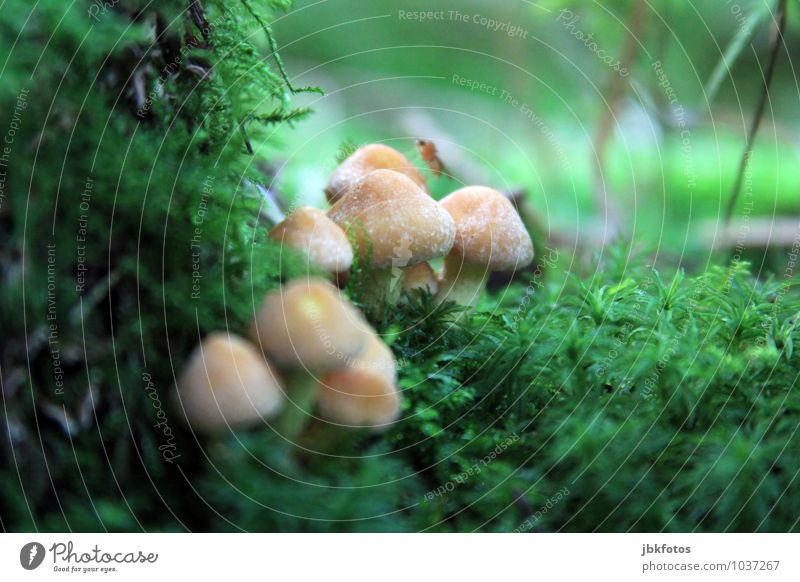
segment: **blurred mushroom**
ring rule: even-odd
[[[412,180],[421,189],[427,192],[427,184],[425,178],[419,171],[403,154],[388,146],[381,144],[370,144],[360,148],[342,162],[332,174],[325,189],[326,196],[330,204],[334,204],[351,188],[364,177],[376,170],[385,169],[393,170],[403,174]]]
[[[363,351],[343,368],[328,373],[324,376],[320,385],[319,406],[320,415],[326,420],[351,427],[370,427],[376,429],[384,428],[396,420],[400,414],[400,395],[396,386],[396,366],[394,357],[391,351],[378,337],[372,335]]]
[[[530,237],[512,204],[502,193],[487,187],[479,186],[469,186],[455,191],[442,200],[441,204],[451,215],[456,225],[457,231],[454,245],[446,258],[437,298],[438,302],[451,301],[467,306],[474,306],[491,271],[512,271],[527,265],[533,260],[533,245]]]
[[[328,218],[324,212],[316,208],[305,206],[297,209],[270,231],[269,238],[305,253],[312,265],[328,273],[335,279],[341,273],[345,273],[350,269],[353,259],[353,252],[349,241],[343,230]]]
[[[237,336],[222,332],[215,332],[205,338],[188,359],[177,385],[176,406],[193,429],[208,432],[230,428],[244,427],[257,423],[258,419],[274,417],[283,408],[284,398],[280,381],[262,354],[249,342]]]
[[[436,273],[428,262],[422,262],[405,270],[403,284],[403,291],[406,293],[411,293],[417,290],[425,290],[434,295],[438,292],[439,282]]]
[[[325,372],[342,367],[362,350],[372,332],[360,312],[340,297],[338,290],[329,283],[320,279],[303,279],[290,282],[281,289],[266,295],[248,335],[285,372],[288,396],[291,406],[278,421],[276,429],[287,438],[296,435],[312,408],[317,395],[319,378]]]
[[[340,367],[343,361],[353,357],[362,349],[366,341],[365,329],[369,327],[360,312],[348,303],[342,300],[337,289],[322,279],[309,278],[291,281],[280,290],[269,293],[264,299],[248,335],[278,366],[288,369],[318,372]]]
[[[397,280],[402,273],[402,269],[447,254],[451,249],[455,236],[455,225],[449,214],[435,201],[426,194],[407,176],[391,170],[376,170],[361,180],[329,210],[328,215],[357,241],[356,251],[363,260],[370,260],[371,279],[365,287],[369,296],[362,299],[374,308],[384,302],[395,303],[402,287]]]

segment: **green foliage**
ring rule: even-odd
[[[428,293],[415,292],[402,308],[387,308],[376,324],[397,355],[404,398],[404,417],[386,434],[340,433],[314,424],[297,447],[289,446],[266,429],[211,445],[213,469],[201,478],[199,489],[217,514],[211,529],[302,531],[512,531],[651,531],[796,531],[797,470],[792,461],[798,450],[797,361],[787,346],[798,339],[797,320],[800,298],[791,286],[753,280],[742,265],[690,277],[680,272],[668,277],[638,264],[619,265],[605,262],[590,281],[571,276],[542,288],[515,284],[487,310],[467,316],[452,304],[436,307]]]
[[[510,307],[476,315],[443,333],[456,336],[450,348],[430,350],[428,331],[401,335],[394,349],[407,358],[402,377],[409,405],[404,419],[392,435],[399,448],[410,448],[431,489],[450,480],[469,463],[482,457],[511,434],[520,437],[477,478],[435,498],[441,521],[424,527],[460,531],[476,529],[503,530],[518,528],[549,498],[565,487],[570,494],[532,521],[532,530],[788,531],[797,529],[797,471],[791,460],[798,449],[797,363],[789,344],[797,340],[798,295],[786,285],[750,280],[745,267],[717,268],[691,279],[679,272],[669,280],[640,266],[618,270],[607,264],[588,282],[574,277],[534,294],[522,319]],[[421,318],[429,307],[413,303],[407,325]],[[435,327],[432,315],[422,325]]]
[[[279,142],[282,123],[296,117],[283,76],[273,72],[243,31],[256,25],[252,17],[226,10],[227,2],[207,2],[205,14],[191,18],[183,1],[150,3],[141,10],[125,2],[92,15],[93,2],[7,3],[0,12],[0,55],[7,64],[0,85],[0,128],[16,128],[7,161],[0,220],[0,321],[5,339],[0,361],[3,380],[2,473],[0,512],[5,528],[24,529],[131,530],[139,527],[177,529],[193,524],[188,508],[171,508],[185,492],[185,476],[204,466],[184,454],[180,471],[162,458],[162,448],[182,430],[168,402],[176,372],[201,335],[221,328],[243,333],[263,293],[304,270],[304,262],[269,243],[258,214],[264,202],[255,186],[272,182],[257,166]],[[240,127],[246,120],[255,155],[250,155]],[[159,413],[167,415],[169,436],[159,424]],[[261,18],[270,13],[262,2]]]

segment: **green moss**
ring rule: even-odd
[[[404,308],[391,310],[376,325],[388,336],[399,362],[405,409],[402,420],[385,436],[353,435],[326,453],[313,438],[306,451],[286,446],[263,430],[245,438],[246,456],[234,441],[219,446],[213,469],[200,482],[221,515],[212,528],[285,530],[588,531],[689,531],[796,531],[797,470],[791,460],[798,447],[797,357],[785,347],[797,339],[798,293],[790,287],[751,279],[744,268],[715,269],[701,276],[665,278],[642,266],[603,264],[590,284],[572,276],[542,287],[516,284],[492,301],[503,305],[453,322],[451,305],[435,308],[431,296],[415,294]]]
[[[270,184],[272,177],[256,168],[280,138],[283,122],[294,117],[288,88],[239,30],[256,24],[251,15],[223,10],[224,2],[206,3],[208,42],[179,2],[161,2],[137,13],[125,2],[92,19],[89,1],[66,6],[54,1],[31,7],[14,2],[1,13],[2,54],[12,65],[3,72],[0,128],[15,127],[0,211],[1,323],[5,339],[1,363],[4,385],[2,520],[10,529],[80,529],[183,528],[193,516],[170,501],[185,495],[186,481],[180,475],[202,469],[202,459],[184,454],[180,471],[161,457],[166,438],[157,414],[165,410],[173,436],[180,431],[167,399],[177,370],[201,335],[220,328],[242,333],[262,295],[287,277],[304,272],[304,263],[269,243],[258,213],[263,203],[254,183]],[[246,120],[255,155],[250,154],[240,127]],[[250,118],[270,114],[269,124]]]

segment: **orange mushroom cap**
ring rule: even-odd
[[[427,184],[425,178],[419,171],[403,154],[391,147],[381,144],[370,144],[362,147],[357,150],[340,164],[331,176],[325,190],[326,196],[330,204],[334,204],[361,179],[375,170],[388,169],[402,173],[416,183],[423,191],[427,191]]]
[[[344,362],[357,355],[366,343],[370,328],[359,311],[341,298],[338,290],[329,283],[318,278],[292,280],[281,289],[267,294],[248,335],[279,367],[320,371],[340,367]]]
[[[393,355],[387,346],[376,336],[371,336],[363,351],[343,368],[326,373],[320,384],[318,404],[321,416],[331,421],[349,426],[381,428],[395,421],[400,414],[400,395],[396,386],[396,365]]]
[[[321,210],[307,206],[298,208],[270,231],[269,238],[295,249],[305,252],[312,264],[328,273],[335,274],[348,271],[353,263],[353,252],[349,241],[343,230],[336,224]]]
[[[456,233],[454,221],[441,205],[427,195],[407,176],[391,170],[377,170],[363,178],[329,210],[328,216],[348,232],[352,232],[359,244],[357,250],[362,257],[366,257],[370,249],[372,265],[377,268],[388,268],[394,266],[406,267],[448,254],[452,246]]]
[[[516,210],[506,196],[499,192],[490,188],[481,186],[469,186],[455,191],[441,200],[441,204],[453,218],[457,231],[451,254],[462,257],[465,263],[485,265],[488,271],[505,271],[527,266],[532,261],[534,253],[531,239]]]
[[[284,397],[280,380],[262,354],[251,343],[240,337],[222,332],[215,332],[206,337],[187,360],[177,385],[177,405],[192,428],[205,431],[244,427],[255,423],[262,418],[270,418],[276,415],[284,405]]]

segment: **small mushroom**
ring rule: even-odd
[[[275,427],[278,432],[289,438],[296,436],[307,418],[317,397],[319,377],[325,372],[342,367],[362,350],[372,332],[360,312],[341,298],[337,289],[323,279],[294,280],[278,291],[267,294],[249,332],[249,337],[285,372],[287,391],[290,407],[281,417]]]
[[[446,258],[437,300],[441,302],[448,300],[470,307],[474,306],[491,271],[510,271],[529,265],[534,253],[531,239],[513,205],[503,194],[490,188],[481,186],[471,186],[457,190],[441,200],[441,204],[451,215],[456,225],[457,231],[454,245]]]
[[[322,279],[310,278],[291,281],[280,290],[267,294],[247,335],[281,368],[317,372],[339,367],[343,362],[359,353],[366,341],[365,331],[368,325],[359,311],[341,298],[337,289]]]
[[[269,238],[305,253],[310,263],[319,269],[328,273],[334,278],[350,269],[353,259],[353,252],[349,241],[346,235],[339,226],[330,220],[322,210],[306,206],[298,208],[270,231]]]
[[[338,166],[331,176],[325,190],[326,196],[330,204],[334,204],[352,187],[361,179],[375,170],[384,169],[394,170],[405,175],[418,185],[420,189],[427,192],[427,184],[425,178],[419,171],[403,154],[388,146],[381,144],[369,144],[358,149]]]
[[[384,428],[396,420],[400,414],[400,396],[396,384],[396,364],[392,352],[378,337],[373,335],[362,352],[344,368],[327,373],[321,381],[318,401],[320,414],[323,418],[334,423],[355,427],[370,427],[376,429]]]
[[[403,284],[403,291],[408,294],[418,290],[425,290],[434,295],[437,293],[439,286],[438,276],[428,262],[422,262],[405,270]]]
[[[216,332],[207,336],[189,357],[177,385],[176,406],[193,429],[209,432],[230,428],[240,428],[255,424],[261,419],[273,418],[284,406],[284,397],[280,381],[264,357],[251,343],[240,337],[222,332]]]
[[[402,269],[447,254],[453,245],[456,229],[452,218],[440,205],[426,194],[407,176],[391,170],[376,170],[363,178],[329,210],[328,215],[357,241],[355,251],[365,260],[370,259],[371,279],[365,287],[370,296],[362,298],[374,308],[384,301],[395,304],[402,287],[399,281]]]

